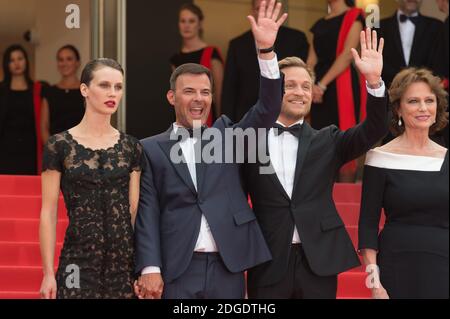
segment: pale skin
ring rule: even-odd
[[[106,149],[117,143],[120,134],[110,123],[111,117],[116,111],[123,93],[123,76],[120,71],[107,67],[102,67],[93,72],[93,78],[89,86],[82,83],[80,89],[86,100],[86,111],[81,123],[68,131],[78,143],[85,147],[93,150]],[[55,299],[57,288],[54,270],[54,255],[56,240],[57,207],[60,191],[61,173],[55,170],[47,170],[42,173],[42,204],[40,222],[40,244],[44,275],[40,289],[41,299]],[[130,174],[129,195],[130,217],[133,228],[138,205],[140,173],[135,171]]]
[[[352,61],[352,56],[351,49],[357,47],[359,40],[359,35],[363,28],[361,22],[356,21],[352,26],[345,42],[343,52],[338,56],[329,70],[318,82],[323,86],[327,86],[332,82],[344,71],[348,68]],[[325,19],[329,19],[342,14],[350,8],[345,4],[344,0],[338,0],[336,1],[329,1],[331,12]],[[319,104],[323,103],[323,96],[325,92],[319,85],[313,85],[313,102]],[[313,44],[311,44],[308,55],[307,64],[313,70],[318,61],[318,58]]]
[[[168,101],[175,107],[176,117],[177,123],[185,127],[192,127],[193,120],[199,120],[204,124],[207,120],[212,101],[211,94],[211,84],[208,78],[205,74],[197,75],[186,74],[178,77],[175,91],[170,90],[167,94]],[[283,24],[287,17],[287,13],[281,14],[281,3],[271,0],[270,2],[262,1],[260,7],[257,20],[252,16],[247,17],[251,25],[252,31],[258,48],[269,48],[274,45],[279,28]],[[140,276],[138,280],[135,284],[135,292],[139,299],[160,299],[162,295],[164,287],[164,283],[160,273],[151,273]],[[269,52],[271,53],[259,54],[259,58],[265,60],[272,60],[275,56],[275,52]]]
[[[183,42],[181,52],[186,53],[197,51],[203,49],[209,45],[200,38],[200,31],[203,27],[203,22],[199,20],[199,17],[189,10],[181,10],[179,18],[179,28],[181,37]],[[214,112],[217,117],[221,115],[221,104],[222,87],[224,72],[223,64],[218,59],[211,59],[211,71],[215,86],[214,95],[214,105],[215,107]],[[174,70],[175,66],[172,66],[172,70]]]
[[[311,108],[313,92],[313,79],[304,68],[294,66],[281,69],[285,77],[285,94],[283,98],[282,110],[278,119],[284,126],[289,126],[305,118],[308,114]],[[384,40],[381,38],[378,45],[377,35],[376,31],[371,32],[369,28],[365,31],[361,31],[360,36],[361,55],[352,47],[351,52],[356,66],[360,73],[365,76],[370,86],[375,87],[380,83],[383,64],[383,54]]]
[[[21,51],[13,51],[11,53],[9,67],[12,76],[11,79],[11,84],[10,89],[16,91],[20,91],[27,90],[28,86],[25,77],[26,62],[25,57]]]
[[[63,89],[80,89],[80,81],[77,76],[77,72],[80,66],[80,61],[77,60],[75,54],[72,50],[68,49],[63,49],[58,53],[57,60],[57,66],[58,70],[61,75],[61,78],[57,85],[58,88]],[[50,118],[48,101],[44,98],[41,104],[41,137],[44,145],[50,136]]]
[[[425,156],[443,159],[446,155],[447,149],[432,141],[429,137],[429,133],[430,127],[436,122],[437,102],[437,97],[428,84],[422,82],[418,82],[410,85],[404,93],[401,99],[399,110],[399,115],[402,119],[405,130],[403,134],[378,149],[386,152],[398,154],[418,156]],[[361,252],[365,265],[377,265],[377,251],[372,249],[363,249]],[[376,299],[388,299],[389,296],[385,288],[380,283],[380,287],[372,289],[372,297]],[[379,283],[379,275],[377,272],[378,280]]]

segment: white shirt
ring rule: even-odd
[[[398,9],[397,14],[397,18],[402,45],[404,57],[405,57],[405,62],[406,66],[409,66],[410,57],[416,28],[415,24],[408,19],[404,22],[400,22],[400,15],[405,13]],[[419,16],[417,12],[411,15],[411,17]]]
[[[218,249],[208,223],[204,215],[202,214],[200,230],[194,251],[199,252],[217,252]],[[197,189],[197,181],[195,159],[194,145],[198,140],[195,138],[188,138],[183,141],[180,144],[191,178],[196,189]],[[263,60],[258,57],[259,64],[262,76],[269,79],[276,79],[280,78],[280,72],[279,70],[277,56],[276,56],[271,60]],[[141,273],[142,275],[152,273],[160,273],[162,270],[158,267],[150,266],[144,268]],[[173,125],[175,132],[180,126],[175,123]]]
[[[268,144],[270,159],[271,163],[278,178],[289,198],[292,198],[292,194],[294,183],[297,155],[299,140],[295,136],[288,132],[284,132],[276,136],[273,127],[268,134]],[[296,244],[300,243],[300,239],[297,228],[295,225],[292,243]],[[303,119],[292,125],[303,124],[304,120]],[[277,121],[278,124],[284,126],[281,122]]]
[[[275,136],[273,127],[268,134],[268,144],[270,159],[271,163],[278,178],[288,196],[292,199],[292,195],[294,184],[295,173],[299,141],[295,136],[288,132],[284,132],[277,136]],[[367,87],[368,93],[376,97],[383,97],[385,94],[384,82],[381,87],[377,89],[371,89]],[[297,226],[295,226],[292,241],[293,244],[297,244],[301,242]],[[304,120],[303,119],[291,125],[303,124]],[[281,122],[277,121],[278,124],[284,126]]]

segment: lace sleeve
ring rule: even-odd
[[[134,142],[135,145],[132,159],[131,168],[132,171],[141,171],[144,167],[145,163],[142,144],[136,139]]]
[[[61,172],[62,172],[62,163],[60,153],[58,150],[57,137],[55,136],[51,136],[45,145],[44,148],[43,154],[42,169],[43,172],[47,170],[55,170]]]

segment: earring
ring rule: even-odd
[[[399,118],[398,125],[399,126],[401,127],[402,126],[402,122],[401,118]]]

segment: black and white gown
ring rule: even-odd
[[[380,268],[380,281],[392,299],[404,298],[412,299],[423,298],[449,298],[449,159],[448,150],[444,159],[430,157],[395,154],[375,149],[368,152],[365,166],[359,228],[359,249],[373,249],[378,251],[377,263]],[[379,225],[382,208],[387,219],[383,229],[379,235]]]

